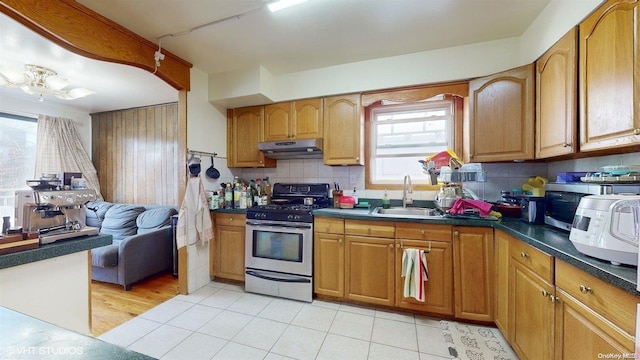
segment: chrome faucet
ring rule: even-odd
[[[406,208],[407,204],[412,204],[413,202],[412,198],[407,198],[407,194],[412,194],[413,190],[412,189],[411,177],[408,174],[404,176],[403,184],[402,208]],[[407,181],[408,183],[408,189],[407,186]]]

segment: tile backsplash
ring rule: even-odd
[[[209,190],[217,190],[221,182],[231,181],[236,175],[242,178],[249,179],[263,178],[268,176],[271,184],[278,182],[297,182],[340,183],[345,191],[352,190],[353,186],[349,185],[351,177],[355,177],[358,196],[364,198],[382,198],[383,190],[365,190],[365,171],[364,166],[328,166],[323,164],[322,159],[309,159],[279,160],[276,168],[264,169],[260,168],[230,169],[226,168],[226,159],[216,159],[216,166],[221,172],[221,178],[215,181],[203,177],[205,188]],[[531,176],[541,176],[555,182],[557,172],[576,171],[595,172],[600,171],[602,166],[611,165],[640,165],[640,152],[623,154],[544,163],[531,162],[515,163],[489,163],[483,164],[483,169],[486,173],[487,182],[477,182],[465,183],[465,187],[476,193],[480,197],[488,201],[495,201],[499,199],[501,190],[509,190],[520,187]],[[417,200],[433,200],[436,192],[426,191],[414,191],[412,197]],[[401,199],[402,191],[388,191],[389,197],[393,199]]]

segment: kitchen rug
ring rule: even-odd
[[[439,322],[451,355],[456,359],[465,360],[518,360],[517,356],[500,333],[497,328],[481,326],[452,322],[443,320]]]

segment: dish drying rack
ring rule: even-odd
[[[602,167],[603,171],[602,172],[590,173],[585,174],[585,176],[580,178],[581,182],[607,184],[629,184],[640,183],[640,165],[611,165]]]
[[[423,164],[423,172],[429,176],[432,185],[436,185],[440,184],[445,187],[459,187],[465,196],[477,199],[484,200],[485,196],[485,185],[487,181],[486,171],[482,171],[482,164],[471,163],[463,165],[459,164],[457,170],[447,166],[443,166],[439,169],[430,168],[425,164]]]

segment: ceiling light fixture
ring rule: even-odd
[[[271,12],[275,12],[291,6],[293,6],[304,2],[307,0],[278,0],[280,1],[276,1],[268,3],[268,7]]]
[[[69,84],[67,80],[59,76],[54,70],[37,65],[27,64],[24,71],[22,72],[0,66],[0,85],[11,87],[17,87],[21,89],[26,93],[33,95],[40,95],[39,101],[43,101],[43,95],[53,95],[61,99],[67,100],[71,100],[84,97],[95,93],[94,91],[83,88],[76,88],[64,90]]]

